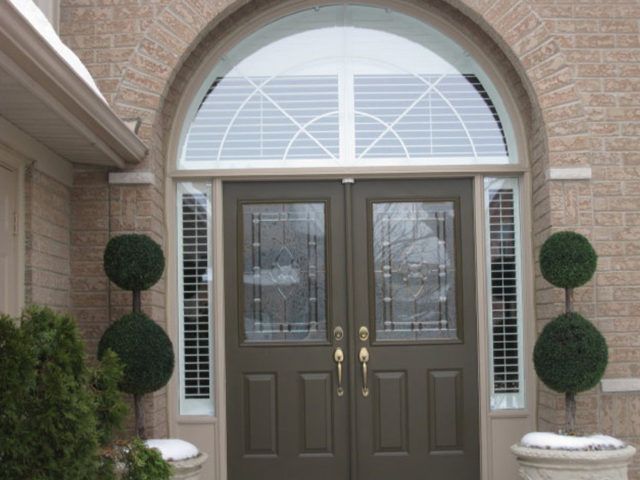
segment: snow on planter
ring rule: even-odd
[[[169,461],[181,461],[196,457],[199,455],[199,451],[197,447],[190,443],[180,439],[152,439],[144,441],[149,448],[153,448],[159,450],[164,460]]]
[[[623,449],[626,445],[624,442],[612,437],[604,435],[580,436],[574,436],[562,435],[546,432],[532,432],[525,435],[520,441],[520,445],[524,447],[544,449],[550,449],[580,451],[610,450]]]
[[[9,0],[20,13],[56,52],[76,73],[102,100],[106,102],[89,71],[76,54],[68,47],[64,44],[49,21],[41,10],[36,6],[32,0]]]

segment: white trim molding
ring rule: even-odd
[[[550,180],[590,180],[592,177],[592,170],[590,166],[584,167],[557,167],[549,168],[547,172],[547,178]]]
[[[602,393],[617,393],[636,392],[640,392],[640,378],[612,378],[610,379],[602,379],[601,381]]]
[[[133,172],[115,172],[109,173],[109,184],[116,185],[155,185],[155,175],[151,172],[141,172],[135,171]]]

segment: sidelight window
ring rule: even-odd
[[[523,346],[521,249],[518,179],[514,178],[485,178],[485,192],[486,240],[488,263],[488,307],[490,334],[491,399],[491,406],[493,410],[524,408]]]
[[[438,30],[406,15],[377,7],[349,5],[319,7],[294,14],[273,22],[242,41],[227,53],[213,70],[200,96],[192,107],[181,147],[180,168],[191,169],[325,167],[381,165],[431,165],[506,164],[516,162],[512,128],[504,106],[491,80],[468,52]]]
[[[203,183],[179,183],[177,192],[179,313],[179,350],[180,372],[180,412],[184,415],[210,415],[214,414],[213,337],[211,222],[211,185]]]

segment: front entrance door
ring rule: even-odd
[[[472,181],[467,179],[447,180],[358,181],[352,185],[337,181],[228,183],[224,186],[228,464],[230,480],[348,480],[479,479],[478,412]]]

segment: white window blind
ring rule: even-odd
[[[488,263],[488,298],[490,330],[491,405],[493,410],[524,408],[523,347],[522,323],[520,229],[518,178],[486,178],[485,183],[485,195],[486,239]]]
[[[211,215],[211,186],[206,184],[180,183],[177,190],[178,248],[178,263],[180,338],[179,350],[181,399],[179,412],[184,415],[214,415],[213,336],[212,280]]]
[[[354,78],[356,158],[403,158],[412,159],[444,157],[464,159],[475,158],[480,162],[491,163],[508,157],[506,138],[497,111],[485,88],[476,75],[452,74],[433,75],[418,73],[411,75],[358,75]]]

